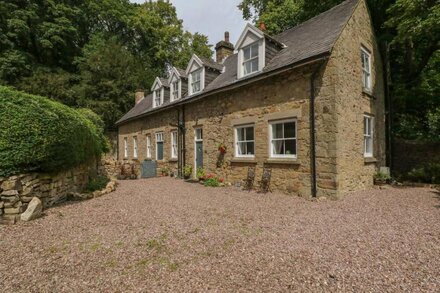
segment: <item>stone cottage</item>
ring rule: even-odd
[[[181,176],[184,166],[201,167],[207,172],[216,174],[235,184],[246,178],[249,167],[256,166],[257,180],[265,167],[272,170],[271,189],[307,196],[339,196],[346,192],[370,187],[378,168],[385,165],[385,135],[384,86],[381,60],[368,9],[365,0],[349,0],[317,16],[276,36],[270,36],[262,29],[247,24],[235,46],[229,42],[229,34],[225,33],[225,39],[216,45],[216,61],[193,55],[186,69],[173,68],[167,79],[157,78],[148,94],[136,92],[136,105],[117,122],[119,160],[130,162],[156,161],[158,173],[161,168],[168,168]],[[225,154],[219,151],[219,147],[226,148]]]

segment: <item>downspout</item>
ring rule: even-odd
[[[116,157],[117,161],[119,161],[119,125],[117,128],[117,142]]]
[[[181,127],[183,135],[182,138],[182,142],[183,146],[182,147],[182,167],[183,169],[186,165],[186,132],[185,113],[185,106],[183,103],[182,108],[182,123]]]
[[[327,59],[323,60],[314,71],[311,76],[310,85],[310,92],[311,90],[310,99],[310,118],[309,116],[310,122],[310,158],[311,180],[311,193],[312,197],[317,197],[317,183],[316,160],[316,140],[315,117],[315,102],[316,92],[315,94],[316,88],[315,83],[316,77]]]
[[[178,165],[177,169],[178,173],[177,177],[179,177],[179,179],[182,175],[181,160],[181,156],[179,155],[181,151],[181,138],[180,119],[180,111],[178,107],[177,110],[177,144],[178,148],[177,153],[178,161],[177,159]]]

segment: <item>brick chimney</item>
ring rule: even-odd
[[[140,90],[137,90],[135,94],[135,104],[138,104],[144,97],[144,91]]]
[[[221,42],[217,43],[215,48],[216,52],[216,62],[219,63],[223,63],[224,60],[229,56],[233,54],[234,50],[234,46],[229,40],[229,32],[225,32],[225,37],[224,41],[219,41]]]

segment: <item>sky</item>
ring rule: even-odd
[[[246,23],[242,18],[241,12],[237,7],[241,0],[169,0],[176,7],[178,18],[183,20],[184,28],[192,33],[198,32],[208,36],[210,44],[214,45],[218,42],[224,39],[224,31],[230,31],[230,41],[235,45]],[[145,0],[129,0],[132,2],[143,3]]]

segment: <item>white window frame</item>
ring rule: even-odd
[[[159,88],[154,91],[154,107],[158,107],[162,105],[162,90],[163,89]],[[159,97],[158,95],[159,92]]]
[[[371,76],[371,55],[369,51],[365,48],[361,46],[361,58],[362,76],[362,80],[363,88],[369,90],[371,90],[372,85]]]
[[[260,66],[259,62],[260,54],[260,41],[257,41],[253,43],[246,46],[242,48],[243,59],[242,66],[243,73],[243,77],[246,76],[253,74],[260,71]],[[257,66],[256,70],[246,73],[245,71],[246,65],[247,63],[251,63],[255,60],[257,60]],[[250,57],[249,59],[245,59],[245,50],[246,50],[249,49],[250,51],[249,53]],[[256,48],[257,52],[257,53],[256,57],[252,57],[252,53],[254,48]]]
[[[290,119],[279,120],[271,121],[269,123],[269,157],[272,158],[278,158],[297,159],[298,149],[297,126],[297,120],[296,118],[292,118]],[[273,137],[273,125],[290,123],[294,122],[295,124],[295,137],[289,138],[285,138],[284,135],[284,126],[283,129],[283,138],[279,138],[275,139]],[[274,154],[274,146],[273,142],[275,141],[279,141],[280,140],[294,140],[295,142],[295,147],[296,153],[294,154]]]
[[[138,158],[138,143],[136,135],[134,138],[133,136],[133,158],[136,158],[134,159]]]
[[[128,140],[125,136],[124,141],[124,158],[128,158]]]
[[[191,90],[191,94],[195,94],[200,92],[203,90],[202,85],[202,80],[203,68],[198,68],[198,69],[192,72],[191,73],[191,85],[190,83]],[[196,84],[199,83],[199,90],[197,91],[194,90],[194,85]],[[194,78],[196,75],[197,73],[199,76],[199,80],[197,81],[196,82]]]
[[[175,131],[171,131],[171,158],[173,159],[177,159],[178,157],[178,134],[177,130],[173,130]]]
[[[245,125],[238,125],[234,127],[234,135],[235,157],[240,158],[254,158],[255,156],[255,124],[247,124]],[[238,148],[239,143],[248,143],[251,142],[254,144],[254,153],[249,155],[250,154],[239,154],[239,146]],[[238,130],[241,129],[245,129],[250,127],[254,128],[253,129],[253,140],[246,140],[246,132],[245,132],[243,141],[239,141],[238,138]]]
[[[164,152],[165,150],[164,145],[165,147],[164,138],[163,140],[164,134],[164,132],[159,132],[155,134],[156,140],[156,160],[160,161],[164,160],[165,156]],[[158,159],[158,143],[161,142],[162,142],[163,146],[162,151],[163,151],[163,155],[162,159]]]
[[[365,115],[363,116],[364,134],[363,144],[364,152],[364,157],[367,158],[372,158],[374,154],[374,117],[370,115]],[[369,152],[367,151],[368,147],[367,145],[368,143],[371,151]]]
[[[147,158],[151,158],[151,135],[147,135],[146,138],[146,146],[147,152],[146,156]]]
[[[171,101],[174,101],[179,99],[180,97],[180,89],[179,91],[180,84],[179,80],[174,80],[176,81],[172,81],[171,86]]]
[[[195,129],[195,141],[198,142],[203,141],[203,129],[202,127],[198,127],[196,128]],[[200,136],[198,135],[200,132]]]

